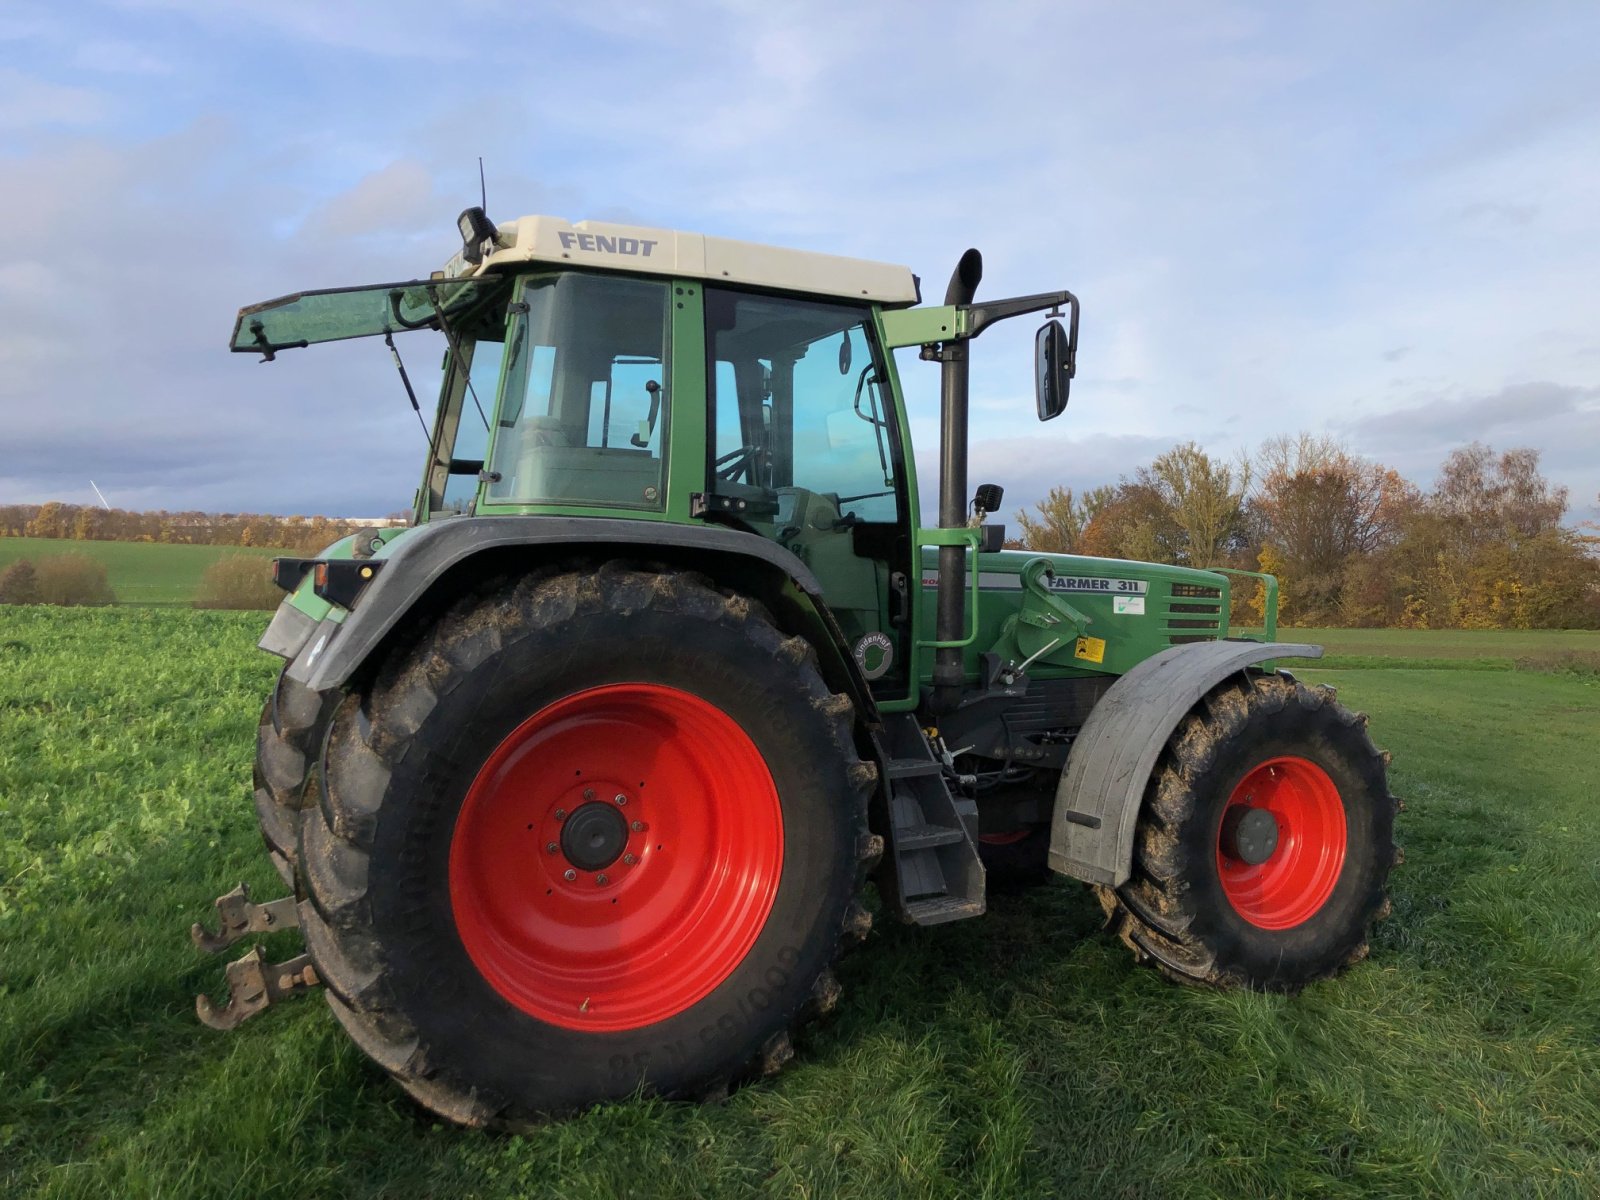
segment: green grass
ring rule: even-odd
[[[286,553],[280,549],[228,546],[209,546],[36,538],[0,537],[0,569],[21,558],[33,561],[55,554],[76,553],[87,555],[106,565],[109,581],[119,603],[146,605],[188,605],[193,601],[205,569],[224,555],[245,554],[268,558]]]
[[[221,965],[192,950],[185,931],[216,895],[243,878],[264,898],[281,893],[255,834],[248,796],[253,727],[274,664],[252,648],[266,615],[136,609],[96,611],[0,611],[0,1193],[7,1196],[474,1197],[744,1196],[887,1197],[1596,1196],[1600,1170],[1600,783],[1600,688],[1575,676],[1420,669],[1307,670],[1371,716],[1375,737],[1392,750],[1407,862],[1394,876],[1394,916],[1379,928],[1369,961],[1295,999],[1181,989],[1129,961],[1085,890],[1068,882],[996,901],[986,918],[927,930],[882,926],[842,968],[845,995],[835,1017],[804,1040],[792,1068],[715,1108],[648,1102],[614,1105],[519,1138],[460,1131],[429,1122],[351,1046],[318,998],[295,1001],[223,1036],[195,1023],[192,994],[221,985]],[[293,954],[293,935],[277,935],[268,952]]]
[[[1600,657],[1600,630],[1445,630],[1302,628],[1283,627],[1278,630],[1278,640],[1289,642],[1310,642],[1324,646],[1326,653],[1321,666],[1336,669],[1417,667],[1435,669],[1481,670],[1513,670],[1518,661],[1570,653]],[[1259,637],[1262,631],[1258,628],[1232,632]]]

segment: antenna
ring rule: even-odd
[[[480,174],[480,207],[487,213],[486,186],[484,172],[483,157],[478,155],[478,162]]]
[[[91,488],[94,490],[102,505],[107,511],[111,511],[111,507],[106,500],[103,494],[91,478]]]

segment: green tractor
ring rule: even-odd
[[[231,348],[265,355],[334,339],[383,337],[420,414],[395,338],[423,328],[444,335],[444,373],[411,527],[359,533],[312,559],[276,559],[273,576],[287,594],[259,645],[286,662],[258,726],[255,803],[267,848],[292,897],[254,904],[243,886],[218,900],[220,934],[195,926],[195,941],[212,952],[257,932],[298,926],[306,953],[272,964],[256,949],[228,967],[228,1002],[196,1001],[205,1023],[228,1029],[277,1000],[318,986],[354,1041],[426,1109],[459,1124],[512,1127],[638,1092],[706,1098],[782,1065],[800,1028],[838,1002],[835,960],[869,930],[868,884],[882,914],[925,926],[982,915],[989,889],[1066,875],[1092,885],[1114,932],[1179,982],[1292,992],[1364,957],[1369,924],[1386,913],[1395,803],[1363,717],[1272,664],[1321,654],[1319,646],[1275,643],[1276,582],[1264,576],[1265,639],[1230,639],[1230,572],[1002,549],[1001,488],[967,483],[969,343],[997,320],[1043,312],[1035,349],[1038,418],[1060,415],[1075,371],[1079,301],[1068,291],[978,302],[981,256],[964,254],[940,306],[921,306],[919,279],[901,267],[663,230],[532,216],[497,225],[475,207],[461,215],[462,251],[427,280],[296,294],[242,310]],[[894,350],[913,347],[942,367],[939,520],[925,527]]]

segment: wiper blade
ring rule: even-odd
[[[275,360],[276,351],[286,349],[306,348],[309,343],[304,340],[285,343],[272,343],[266,336],[264,325],[260,320],[252,320],[250,324],[253,340],[264,356],[261,362],[269,362]]]
[[[437,324],[446,337],[453,357],[458,369],[462,369],[463,359],[461,352],[459,339],[450,323],[439,300],[436,287],[430,283],[427,292],[436,315]],[[470,368],[463,376],[467,393],[472,399],[485,431],[489,431],[489,423],[472,383]]]

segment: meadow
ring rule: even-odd
[[[193,601],[205,570],[220,558],[243,554],[262,558],[264,570],[269,558],[289,551],[261,547],[215,546],[16,537],[0,537],[0,571],[19,558],[37,562],[44,557],[60,554],[84,554],[105,565],[110,584],[119,603],[145,605],[188,605]]]
[[[935,1197],[1574,1196],[1600,1192],[1600,756],[1600,677],[1515,668],[1519,658],[1595,648],[1594,635],[1330,634],[1331,659],[1303,673],[1335,685],[1391,751],[1407,861],[1393,876],[1394,915],[1377,929],[1370,960],[1296,998],[1179,989],[1131,961],[1082,887],[1066,882],[995,900],[987,917],[926,931],[881,924],[840,971],[845,993],[835,1016],[804,1039],[790,1069],[711,1108],[644,1100],[611,1106],[517,1137],[461,1131],[430,1122],[350,1044],[318,997],[295,1000],[224,1036],[194,1021],[193,994],[221,989],[221,962],[193,950],[186,928],[241,879],[265,899],[282,892],[260,848],[248,797],[254,725],[276,662],[253,648],[266,614],[136,609],[95,610],[0,609],[0,1195],[51,1197],[674,1196]],[[281,958],[296,952],[293,933],[265,942]]]

